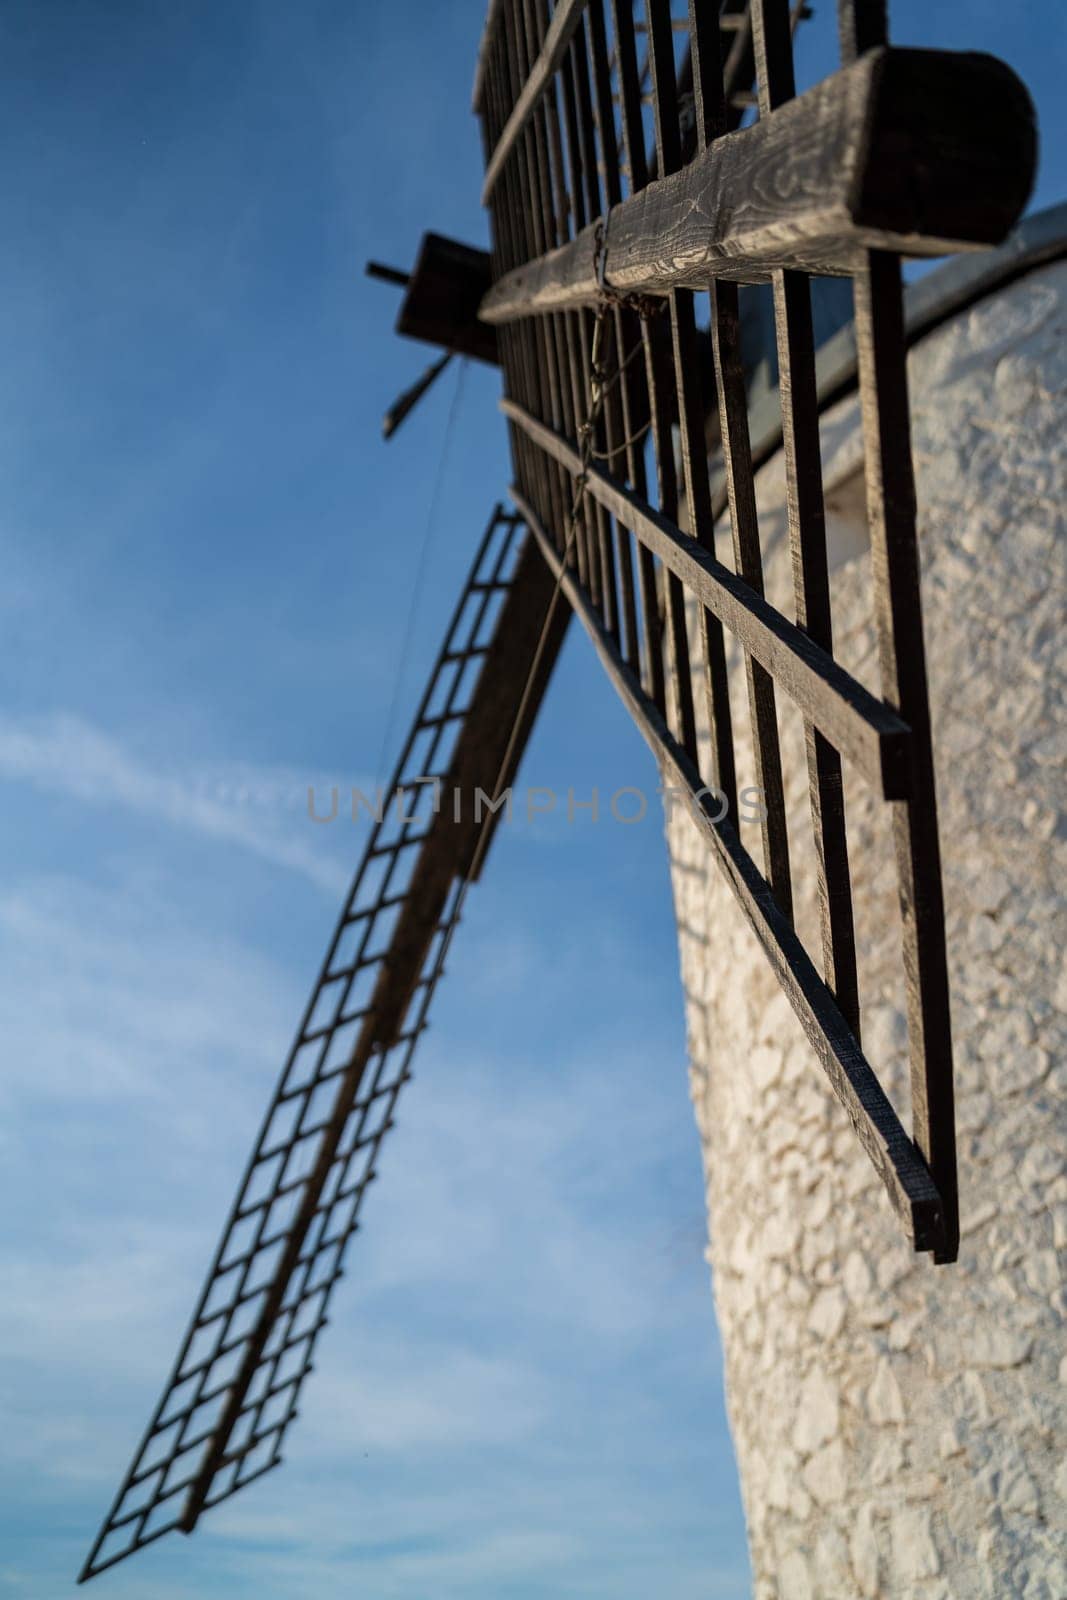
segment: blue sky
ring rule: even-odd
[[[368,255],[407,265],[426,227],[481,241],[479,143],[468,100],[482,5],[390,7],[339,3],[9,4],[0,9],[0,157],[6,202],[0,272],[2,627],[0,902],[4,1240],[0,1318],[0,1596],[64,1598],[162,1382],[360,844],[352,827],[312,828],[303,810],[307,783],[374,779],[446,417],[462,383],[400,705],[413,704],[476,538],[509,476],[494,371],[449,372],[391,445],[379,440],[380,413],[429,357],[391,334],[397,293],[361,276]],[[425,1596],[743,1597],[747,1567],[706,1265],[700,1159],[687,1098],[683,1023],[660,822],[627,827],[555,819],[502,831],[470,908],[334,1313],[283,1468],[207,1518],[194,1539],[168,1538],[98,1582],[114,1595],[316,1597],[336,1586],[390,1600]],[[650,761],[577,632],[569,642],[523,773],[527,781],[587,792],[656,782]],[[1033,88],[1049,153],[1034,203],[1063,197],[1063,14],[1050,4],[1024,6],[1022,22],[993,0],[936,8],[909,2],[893,12],[899,41],[989,48],[1013,62]]]

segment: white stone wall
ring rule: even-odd
[[[909,1251],[881,1188],[714,862],[680,806],[668,823],[691,1056],[691,1088],[704,1151],[713,1280],[758,1599],[1063,1600],[1067,1597],[1067,1074],[1063,1048],[1067,993],[1064,838],[1058,787],[1065,753],[1063,615],[1067,263],[1029,274],[930,336],[911,353],[910,370],[956,1052],[963,1235],[959,1264],[939,1269]],[[847,813],[857,908],[865,1048],[908,1123],[899,915],[887,811],[846,768]],[[856,400],[847,399],[824,421],[838,657],[877,691]],[[813,881],[798,870],[813,858],[801,726],[792,706],[779,704],[801,933],[818,953]],[[771,597],[793,615],[780,458],[760,473],[759,498]],[[742,675],[734,666],[734,717],[741,744],[749,724]],[[747,829],[747,844],[760,861],[758,831]]]

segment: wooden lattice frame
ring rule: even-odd
[[[645,4],[655,160],[646,155],[642,68],[631,0],[556,0],[501,0],[490,9],[474,93],[487,151],[485,191],[494,224],[493,282],[480,314],[498,328],[515,474],[513,495],[638,725],[708,838],[917,1249],[955,1260],[959,1235],[948,982],[910,448],[900,258],[1000,240],[1020,214],[1033,176],[1034,134],[1030,100],[1009,70],[990,58],[889,48],[884,4],[840,0],[841,70],[796,98],[792,38],[799,11],[786,0],[753,0],[748,10],[691,0],[684,20],[663,0]],[[882,699],[870,694],[834,661],[809,276],[818,271],[852,278]],[[842,784],[842,759],[853,763],[892,809],[903,926],[913,1135],[909,1136],[861,1048],[855,935]],[[739,333],[737,283],[773,283],[796,616],[791,619],[765,600]],[[822,943],[818,967],[795,933],[776,703],[778,695],[792,699],[804,714]],[[764,797],[761,865],[741,843],[724,632],[742,645],[758,782]],[[589,403],[591,320],[608,297],[621,380],[611,389],[598,433],[600,463],[587,464],[578,446]],[[705,406],[694,294],[710,292],[710,327],[730,529],[717,528],[705,441]],[[757,122],[732,132],[746,97],[730,74],[745,44],[755,65]],[[711,744],[710,770],[701,770],[695,704],[703,693]],[[585,486],[585,515],[571,542],[566,515],[575,481]],[[700,615],[700,672],[691,664],[687,602]],[[683,25],[689,49],[679,74],[674,43]]]
[[[509,783],[570,620],[566,607],[549,611],[555,588],[535,545],[515,515],[497,506],[481,541],[394,772],[255,1143],[170,1377],[79,1577],[88,1580],[174,1529],[190,1533],[203,1513],[277,1465],[352,1237],[429,1011],[467,884],[480,868],[499,813],[486,812],[480,824],[471,800],[479,787],[490,794],[501,772]]]

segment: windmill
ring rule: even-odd
[[[814,88],[795,95],[792,37],[804,9],[783,0],[673,6],[650,0],[636,22],[631,0],[493,0],[479,52],[474,101],[484,134],[490,255],[429,235],[405,289],[400,331],[501,365],[514,473],[510,509],[492,512],[266,1115],[171,1375],[80,1577],[88,1579],[171,1530],[192,1531],[203,1513],[278,1464],[337,1281],[469,889],[481,873],[571,617],[576,615],[671,788],[688,807],[774,968],[914,1248],[949,1264],[959,1243],[944,929],[908,426],[900,260],[1000,242],[1023,211],[1035,163],[1032,107],[1018,79],[993,58],[891,48],[879,0],[839,0],[841,65]],[[820,380],[811,311],[813,275],[852,280],[882,689],[876,697],[835,662],[817,419]],[[863,1052],[841,772],[847,760],[892,810],[908,984],[912,1127],[908,1133]],[[789,618],[765,599],[753,473],[778,441],[750,436],[738,285],[772,285],[796,614]],[[820,949],[808,951],[795,931],[776,706],[788,698],[803,715],[821,921]],[[755,854],[740,830],[729,672],[746,695],[763,817]],[[419,396],[412,392],[393,409],[394,426]]]

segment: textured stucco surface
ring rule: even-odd
[[[667,818],[691,1056],[691,1089],[704,1152],[714,1292],[725,1352],[728,1399],[750,1535],[757,1599],[1062,1600],[1067,1596],[1067,1131],[1065,841],[1058,806],[1064,753],[1064,468],[1067,455],[1067,263],[1034,273],[965,313],[912,351],[910,372],[956,1051],[963,1238],[959,1264],[942,1269],[913,1254],[767,963],[683,808]],[[860,944],[864,1039],[869,1056],[908,1122],[899,919],[888,812],[846,768],[847,811]],[[830,498],[837,656],[877,691],[856,402],[846,399],[826,419],[822,440]],[[779,702],[802,935],[817,953],[810,822],[800,719]],[[761,473],[759,498],[771,596],[792,615],[780,458]],[[739,745],[749,726],[742,672],[732,671]],[[758,832],[745,838],[760,861]]]

